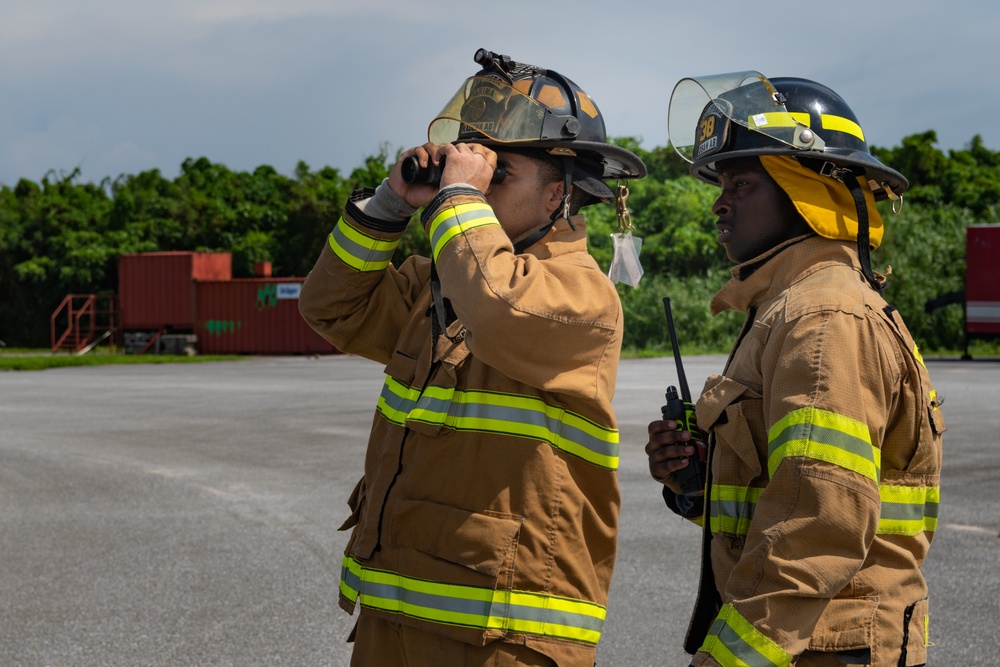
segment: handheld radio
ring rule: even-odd
[[[688,457],[688,466],[673,473],[684,495],[695,496],[703,495],[705,486],[705,464],[707,457],[707,451],[704,444],[704,437],[697,428],[694,408],[683,367],[669,300],[666,296],[663,301],[671,343],[677,371],[680,396],[677,387],[670,385],[665,391],[666,404],[662,406],[661,411],[664,420],[671,420],[677,422],[679,430],[687,430],[693,435],[689,443],[696,448],[696,454]]]

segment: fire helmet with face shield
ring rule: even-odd
[[[428,130],[428,140],[433,143],[478,143],[500,151],[528,151],[545,156],[563,169],[574,185],[598,200],[609,200],[614,195],[603,181],[640,178],[646,175],[646,167],[640,158],[630,151],[608,143],[603,116],[592,98],[570,79],[554,71],[513,61],[510,57],[479,49],[474,59],[483,69],[467,80],[431,123]]]
[[[758,72],[747,71],[683,79],[673,89],[668,112],[668,131],[671,142],[678,154],[691,164],[689,171],[698,178],[712,184],[719,183],[714,163],[721,160],[762,155],[785,155],[832,165],[862,170],[876,199],[897,198],[907,189],[908,183],[903,175],[882,163],[872,155],[857,117],[840,95],[826,86],[806,79],[786,77],[769,80]]]
[[[870,284],[881,291],[883,280],[874,277],[870,264],[870,248],[877,247],[883,235],[882,221],[873,203],[887,198],[900,205],[908,183],[902,174],[878,161],[871,153],[859,121],[845,101],[830,88],[810,80],[790,77],[769,80],[757,71],[745,71],[680,80],[672,92],[668,113],[668,133],[676,152],[690,164],[690,174],[710,184],[719,185],[718,162],[756,156],[780,188],[784,190],[810,227],[819,235],[833,239],[856,240],[863,273]]]

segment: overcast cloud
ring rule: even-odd
[[[680,77],[752,69],[771,77],[800,76],[827,84],[848,100],[873,145],[896,146],[905,136],[934,129],[941,149],[962,148],[978,133],[991,150],[1000,150],[998,64],[1000,60],[1000,3],[965,0],[886,0],[875,2],[808,3],[800,1],[684,3],[655,0],[624,2],[512,0],[501,3],[473,3],[462,0],[164,0],[3,0],[0,7],[0,182],[11,186],[21,177],[38,182],[50,169],[61,175],[78,167],[85,182],[158,168],[167,179],[177,177],[183,159],[203,157],[238,171],[269,165],[289,176],[301,159],[315,169],[329,165],[346,175],[385,144],[392,151],[424,142],[427,124],[476,67],[471,57],[479,46],[557,71],[573,79],[597,101],[612,136],[635,136],[648,149],[667,144],[666,109],[673,86]]]

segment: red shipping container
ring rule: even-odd
[[[230,280],[232,273],[232,257],[230,253],[206,253],[179,251],[122,255],[119,259],[119,280],[118,295],[122,330],[158,330],[162,328],[177,331],[193,331],[195,322],[194,293],[194,280]]]
[[[301,316],[298,309],[298,297],[304,278],[261,278],[195,282],[196,321],[195,332],[198,337],[198,351],[204,354],[273,354],[336,353],[337,349],[311,329]]]
[[[970,334],[1000,334],[1000,226],[971,225],[967,228],[966,317],[966,332]]]

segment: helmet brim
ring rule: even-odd
[[[486,146],[496,151],[509,151],[546,153],[551,157],[558,157],[558,153],[550,153],[548,149],[571,150],[579,159],[574,160],[573,171],[573,184],[597,199],[607,201],[614,198],[612,190],[604,181],[637,179],[646,176],[647,169],[641,158],[626,149],[614,145],[595,142],[577,141],[568,146],[565,142],[553,141],[541,141],[501,143],[484,139],[469,142]]]
[[[886,187],[896,196],[901,195],[909,188],[909,182],[901,173],[885,165],[869,154],[858,151],[829,149],[823,152],[802,151],[788,147],[759,147],[743,150],[727,151],[692,162],[689,168],[691,175],[709,184],[719,186],[719,180],[716,164],[728,160],[766,155],[786,155],[794,157],[863,168],[878,202],[890,196]]]
[[[605,180],[637,179],[647,176],[647,169],[641,158],[626,149],[611,144],[583,141],[576,141],[569,143],[562,141],[546,141],[514,142],[508,143],[492,141],[486,138],[476,138],[468,141],[468,143],[477,143],[498,151],[509,150],[527,150],[568,149],[586,159],[598,162],[602,165],[603,171],[598,177]]]

